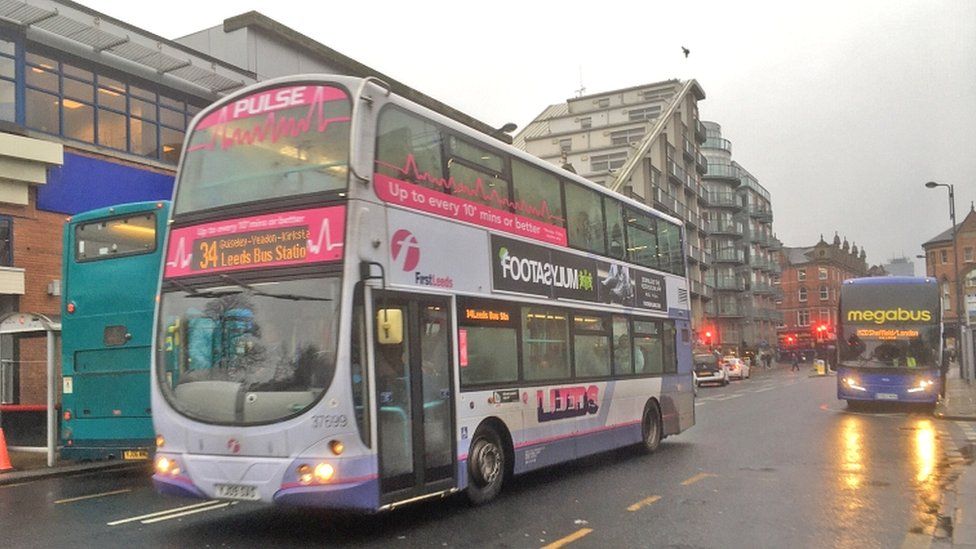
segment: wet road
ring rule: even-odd
[[[573,547],[873,547],[926,546],[932,543],[942,485],[972,461],[956,452],[964,440],[959,426],[932,418],[914,409],[888,409],[851,412],[835,398],[834,378],[814,378],[781,370],[725,387],[699,390],[696,428],[667,440],[657,454],[647,457],[625,449],[518,478],[493,505],[470,509],[461,498],[422,504],[379,516],[337,516],[329,513],[163,497],[152,492],[145,472],[136,471],[47,480],[0,488],[0,517],[4,547],[61,546],[236,547],[339,545],[383,547],[450,546],[539,547],[556,542]]]

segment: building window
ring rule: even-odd
[[[822,307],[819,311],[819,321],[823,323],[830,323],[830,310]]]
[[[592,121],[591,117],[585,117],[580,119],[580,123],[581,129],[588,129],[592,127]]]
[[[129,82],[129,77],[112,78],[103,71],[84,62],[79,63],[47,56],[30,50],[24,57],[24,125],[35,130],[175,164],[179,158],[187,123],[200,109],[176,94],[144,88]],[[0,119],[13,120],[16,110],[14,106],[14,57],[6,42],[0,41]]]
[[[566,139],[560,139],[558,143],[561,152],[566,153],[570,152],[572,149],[572,141],[571,137]]]
[[[948,254],[947,250],[941,250],[941,263],[944,265],[948,263]]]
[[[818,279],[821,280],[827,280],[828,278],[828,272],[826,268],[820,267],[822,268],[818,268]]]
[[[16,95],[15,72],[16,68],[15,57],[15,45],[12,41],[0,40],[0,120],[8,121],[12,122],[16,120]]]
[[[820,298],[821,301],[827,301],[829,298],[829,289],[827,285],[821,285],[819,290]]]
[[[623,166],[627,158],[627,152],[621,152],[617,153],[612,153],[604,155],[600,155],[592,156],[590,160],[590,168],[592,172],[605,172],[609,170],[618,169]]]
[[[611,132],[610,136],[612,145],[623,145],[640,141],[645,134],[644,128],[634,128],[630,129],[612,132]]]
[[[810,322],[810,314],[809,310],[798,310],[797,313],[797,326],[809,326]]]
[[[806,302],[808,298],[808,291],[806,287],[800,287],[798,290],[798,300],[801,302]]]
[[[661,110],[660,106],[650,106],[652,107],[647,107],[629,110],[627,114],[629,121],[636,121],[651,120],[657,118]]]
[[[974,260],[974,251],[973,247],[965,247],[964,250],[964,261],[967,262],[973,262]]]
[[[798,282],[799,281],[805,281],[806,279],[806,273],[805,269],[801,269],[797,271]]]
[[[13,234],[13,219],[8,216],[0,216],[0,266],[8,267],[13,266],[13,246],[12,242]]]
[[[602,98],[597,100],[597,104],[598,108],[604,108],[609,107],[610,103],[610,102],[609,98]]]

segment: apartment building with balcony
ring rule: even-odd
[[[701,149],[707,161],[707,171],[703,178],[710,231],[708,243],[713,265],[707,276],[707,284],[713,288],[714,297],[706,306],[706,321],[716,336],[712,342],[726,348],[754,348],[765,343],[772,344],[776,337],[776,327],[781,321],[776,305],[780,292],[775,284],[781,271],[774,255],[782,247],[772,230],[773,215],[770,194],[749,171],[733,160],[731,142],[724,138],[719,124],[705,121],[706,140]]]
[[[783,317],[783,323],[777,330],[780,349],[811,351],[814,347],[814,331],[817,325],[826,324],[831,334],[837,323],[837,312],[841,284],[846,279],[884,273],[883,269],[876,267],[869,268],[866,259],[866,251],[835,234],[830,244],[822,237],[813,247],[784,247],[779,258],[783,269],[778,283],[783,295],[779,308]]]
[[[701,327],[705,303],[711,299],[711,288],[704,283],[712,260],[707,241],[709,228],[704,188],[700,181],[708,165],[700,147],[705,140],[705,129],[699,120],[698,102],[705,98],[704,91],[694,79],[685,81],[671,80],[573,98],[563,103],[548,106],[515,137],[513,144],[529,153],[681,219],[684,221],[693,328]]]

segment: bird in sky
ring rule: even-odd
[[[683,53],[684,53],[685,58],[688,58],[690,51],[689,49],[683,46],[681,48]]]

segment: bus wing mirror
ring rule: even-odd
[[[401,309],[381,309],[377,311],[376,325],[377,327],[377,341],[383,345],[391,345],[403,343],[403,318]]]

